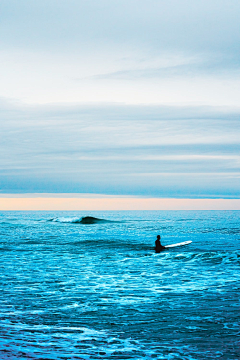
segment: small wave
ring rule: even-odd
[[[234,234],[239,235],[240,233],[240,228],[209,228],[202,230],[202,233],[218,233],[223,234],[236,235]]]
[[[226,263],[232,264],[230,263],[240,263],[240,255],[238,251],[232,252],[218,252],[212,251],[196,253],[189,252],[183,253],[174,253],[173,255],[172,251],[167,251],[169,252],[162,252],[161,257],[162,260],[164,254],[167,260],[171,259],[176,261],[187,262],[192,262],[196,263],[198,262],[205,263],[209,265],[218,265]]]
[[[68,218],[64,217],[60,217],[49,219],[48,221],[64,223],[80,224],[84,224],[88,225],[95,224],[111,222],[113,221],[97,218],[89,216],[85,216],[87,217],[80,217],[82,218],[74,217],[70,217]]]

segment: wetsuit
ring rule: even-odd
[[[155,252],[158,253],[159,253],[165,249],[165,247],[161,245],[160,240],[156,240],[155,243]]]

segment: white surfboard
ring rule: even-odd
[[[170,248],[180,246],[182,246],[192,243],[192,241],[186,241],[184,242],[183,242],[175,244],[169,245],[165,245],[165,248]]]

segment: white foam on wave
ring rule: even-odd
[[[114,334],[113,332],[102,330],[97,330],[85,327],[75,327],[36,325],[18,324],[9,324],[5,324],[6,333],[10,332],[11,334],[16,331],[18,334],[18,347],[15,346],[15,342],[4,337],[0,340],[1,348],[11,353],[12,358],[20,358],[23,351],[29,354],[33,353],[36,360],[46,356],[51,359],[57,359],[68,356],[73,359],[81,357],[81,359],[98,358],[113,358],[144,359],[154,357],[160,359],[181,359],[184,354],[184,359],[189,360],[193,359],[190,354],[191,350],[189,346],[174,346],[166,348],[165,344],[154,343],[147,347],[139,340],[129,337],[124,338],[123,333]],[[38,339],[41,344],[41,348],[36,341],[35,330],[38,334]],[[1,357],[2,359],[10,357],[5,353],[6,357]]]
[[[58,218],[54,218],[48,221],[56,222],[65,223],[74,223],[79,222],[83,219],[82,218],[74,217],[68,217],[70,218],[62,217],[56,217]]]

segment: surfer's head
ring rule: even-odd
[[[160,240],[161,239],[160,235],[157,235],[157,239]]]

